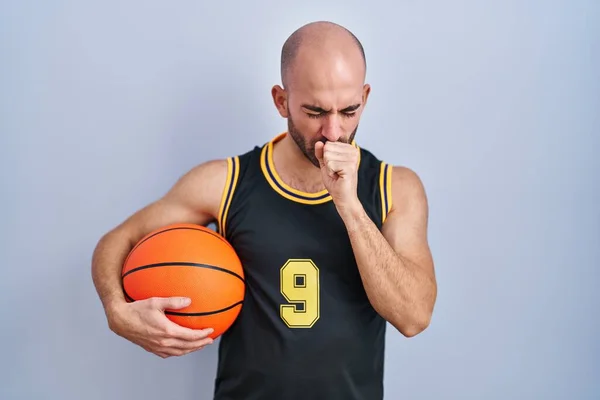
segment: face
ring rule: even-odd
[[[318,131],[322,131],[322,127],[319,127],[315,135],[315,129],[307,128],[307,131],[303,131],[298,128],[295,123],[291,113],[288,109],[288,132],[298,147],[304,155],[311,163],[317,167],[319,167],[319,162],[315,155],[315,144],[319,141],[326,143],[328,140],[324,134]],[[339,135],[336,141],[346,143],[350,143],[353,141],[358,128],[358,119],[356,112],[344,118],[356,118],[356,123],[354,128],[349,135]],[[309,114],[308,118],[324,118],[319,114]],[[311,116],[313,115],[318,115],[315,117]]]
[[[366,104],[370,89],[369,85],[364,85],[364,72],[361,67],[338,61],[332,65],[321,64],[315,68],[303,68],[302,72],[296,73],[292,84],[285,90],[278,86],[273,87],[272,93],[275,103],[280,115],[288,120],[288,132],[300,150],[313,165],[319,168],[319,163],[314,153],[315,143],[320,142],[333,141],[351,143],[355,136],[358,128],[360,118]]]

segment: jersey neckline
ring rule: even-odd
[[[305,192],[294,188],[285,183],[278,174],[275,167],[273,159],[273,152],[274,144],[284,138],[288,132],[283,132],[264,145],[261,151],[260,158],[260,163],[261,169],[265,178],[273,190],[286,199],[303,204],[312,205],[322,204],[332,200],[331,196],[326,189],[318,192]],[[358,148],[354,140],[352,144]],[[359,165],[360,163],[360,151],[359,153]]]

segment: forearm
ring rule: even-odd
[[[112,232],[101,238],[94,251],[92,259],[92,279],[99,297],[105,310],[108,314],[112,306],[126,301],[122,288],[121,279],[121,273],[122,265],[132,247],[132,243],[124,234],[117,232]]]
[[[375,310],[401,332],[407,336],[413,336],[426,328],[430,320],[436,293],[435,283],[421,268],[394,250],[368,216],[362,206],[341,214],[346,226],[366,293]]]

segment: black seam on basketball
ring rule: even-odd
[[[224,312],[229,310],[239,305],[243,305],[243,301],[239,301],[229,306],[219,310],[203,312],[185,312],[169,311],[165,310],[165,314],[177,316],[204,316],[216,314]]]
[[[241,276],[234,272],[224,268],[216,266],[206,264],[186,262],[167,262],[163,263],[158,263],[145,265],[138,267],[132,269],[126,273],[122,275],[122,279],[129,275],[140,270],[152,268],[171,266],[185,266],[201,268],[211,269],[230,274],[236,277],[245,283],[245,280]]]
[[[124,296],[127,297],[125,298],[131,302],[135,301],[127,292],[123,287]]]
[[[244,300],[242,300],[222,309],[217,310],[213,311],[192,313],[172,311],[165,310],[164,313],[166,314],[178,316],[204,316],[216,314],[227,311],[239,305],[243,305]],[[133,298],[124,290],[125,297],[132,302],[138,301]]]

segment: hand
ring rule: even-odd
[[[359,149],[350,144],[335,142],[328,142],[324,144],[318,141],[315,145],[315,156],[319,161],[324,185],[339,210],[356,206],[359,202],[357,192],[357,178],[359,155]]]
[[[195,330],[180,326],[167,318],[164,313],[164,309],[180,309],[186,307],[191,301],[186,298],[173,297],[169,298],[153,298],[127,303],[122,303],[114,307],[107,313],[109,317],[109,325],[112,331],[130,341],[140,346],[146,350],[163,358],[171,356],[181,356],[201,349],[214,342],[208,335],[214,332],[212,328],[201,330]]]

